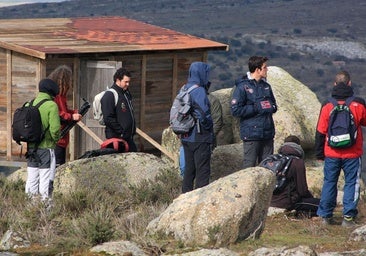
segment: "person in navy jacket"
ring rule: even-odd
[[[234,90],[231,101],[231,112],[234,117],[240,118],[240,136],[243,141],[244,155],[243,168],[253,167],[260,163],[264,158],[273,153],[275,130],[273,115],[277,110],[277,104],[271,86],[266,81],[268,67],[267,66],[268,57],[253,56],[249,58],[248,64],[249,72],[244,76],[236,81]]]
[[[193,62],[190,67],[187,83],[184,85],[187,89],[195,85],[199,86],[190,92],[192,103],[193,112],[192,113],[196,120],[196,124],[189,133],[181,135],[181,142],[184,150],[185,160],[185,170],[183,178],[182,193],[185,193],[191,191],[195,188],[199,188],[209,184],[210,171],[210,165],[212,146],[214,140],[213,127],[213,121],[211,116],[210,103],[206,93],[210,85],[209,78],[209,71],[210,67],[206,63],[200,62]]]

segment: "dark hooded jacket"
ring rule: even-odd
[[[190,65],[188,81],[186,85],[184,85],[187,89],[194,85],[200,86],[190,92],[192,102],[193,110],[193,115],[197,120],[196,124],[192,130],[187,134],[181,136],[181,141],[196,142],[202,142],[213,143],[214,136],[213,133],[213,121],[211,115],[210,108],[210,104],[209,100],[207,96],[207,92],[206,88],[209,83],[209,67],[206,63],[200,62],[195,62]]]
[[[358,126],[356,142],[354,145],[348,148],[340,148],[338,149],[332,148],[326,143],[327,139],[327,135],[329,119],[330,113],[333,108],[333,104],[328,100],[323,103],[318,120],[316,133],[315,140],[315,151],[317,159],[323,160],[325,156],[326,157],[343,158],[356,158],[361,156],[363,152],[362,146],[363,138],[361,126],[366,126],[366,113],[365,102],[363,98],[355,97],[353,101],[351,102],[350,109],[354,117],[357,126]],[[353,88],[342,83],[333,87],[331,95],[340,103],[344,102],[347,98],[354,95]]]
[[[292,142],[286,142],[279,148],[278,153],[282,154],[299,157],[293,159],[290,165],[286,176],[288,181],[286,188],[280,193],[272,196],[271,206],[281,208],[292,210],[295,204],[303,198],[313,198],[313,196],[308,189],[306,177],[306,170],[303,158],[304,158],[304,152],[300,145]]]

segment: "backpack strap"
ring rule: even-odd
[[[44,102],[49,101],[51,100],[49,99],[42,99],[39,103],[34,106],[38,108],[44,103]],[[30,106],[33,106],[33,103],[35,99],[34,99],[30,101]]]
[[[192,106],[200,111],[202,116],[204,115],[204,114],[201,108],[198,104],[194,104],[194,101],[193,103],[192,98],[190,98],[190,99]],[[190,94],[190,92],[199,87],[197,84],[194,84],[194,85],[187,89],[187,93]],[[193,118],[196,120],[197,130],[198,128],[198,133],[200,133],[201,132],[200,123],[198,119],[196,119],[192,114]]]
[[[334,98],[332,97],[328,99],[328,103],[329,101],[332,105],[333,103],[333,106],[337,106],[338,105],[338,101]]]
[[[52,100],[50,99],[42,99],[42,100],[34,106],[38,109],[39,109],[39,108],[44,102]],[[34,148],[34,152],[36,152],[38,149],[38,145],[39,147],[40,142],[38,143],[36,143]],[[34,99],[29,102],[29,106],[33,106],[33,104],[35,99]],[[43,135],[44,137],[44,135],[49,129],[49,124],[45,130],[44,130]]]
[[[345,99],[345,104],[349,107],[352,102],[355,98],[354,96],[351,96]],[[328,99],[329,102],[333,104],[333,106],[337,106],[339,104],[337,100],[333,97],[332,97]]]
[[[291,164],[293,159],[299,159],[299,157],[291,155],[287,155],[279,154],[282,157],[286,157],[288,160],[286,164],[281,173],[284,176],[286,176],[287,173],[290,165]]]
[[[352,97],[348,97],[345,102],[345,104],[349,107],[352,102],[355,98],[354,96],[350,96]]]
[[[117,105],[118,101],[118,93],[115,89],[111,88],[109,88],[108,91],[111,91],[114,95],[115,103],[115,107]]]
[[[199,87],[199,86],[195,84],[196,85],[191,86],[190,88],[186,89],[187,91],[187,93],[189,93],[193,90]]]

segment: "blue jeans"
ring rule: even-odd
[[[357,206],[360,194],[360,184],[361,162],[361,158],[351,158],[347,159],[335,158],[327,158],[326,156],[324,164],[324,180],[319,207],[317,213],[320,216],[324,218],[333,217],[333,211],[336,206],[337,189],[337,185],[341,169],[343,170],[344,174],[345,182],[344,186],[343,207],[343,215],[349,217],[356,217],[358,213]]]

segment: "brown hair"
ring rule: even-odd
[[[289,135],[291,136],[286,137],[284,141],[285,142],[291,142],[295,143],[299,145],[301,144],[300,141],[300,140],[297,136],[293,135]]]
[[[72,87],[72,72],[71,68],[65,65],[60,65],[62,66],[58,66],[55,70],[54,69],[48,77],[58,84],[60,91],[60,95],[65,96],[70,88]]]
[[[341,71],[337,73],[335,77],[335,84],[338,85],[343,83],[345,85],[349,85],[350,80],[351,82],[350,74],[346,71]]]

